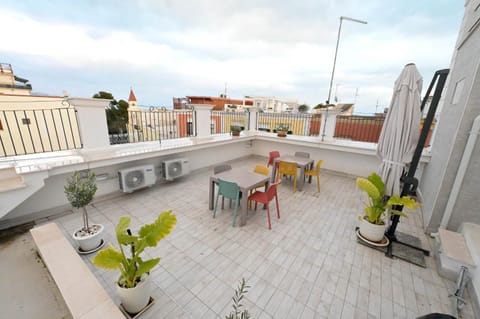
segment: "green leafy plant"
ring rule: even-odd
[[[356,183],[358,188],[366,192],[368,196],[368,203],[365,208],[363,218],[376,225],[383,225],[387,216],[387,209],[391,215],[392,214],[399,215],[403,217],[408,217],[405,213],[393,208],[395,206],[402,206],[410,210],[421,205],[416,200],[408,196],[401,197],[398,195],[394,195],[390,197],[385,195],[385,186],[380,176],[376,173],[372,173],[368,178],[357,178]]]
[[[241,126],[236,125],[232,125],[231,127],[231,131],[234,132],[240,132],[242,130]]]
[[[282,131],[287,132],[289,129],[289,125],[287,124],[282,123],[278,125],[277,124],[276,129],[277,133],[278,131]]]
[[[96,179],[95,173],[90,170],[83,174],[81,172],[75,171],[73,175],[67,178],[67,183],[64,187],[64,191],[68,200],[72,206],[78,209],[82,209],[83,225],[84,223],[82,230],[90,234],[90,228],[88,220],[88,214],[85,206],[89,204],[92,200],[97,190]]]
[[[250,314],[249,314],[247,309],[243,309],[243,311],[240,309],[244,306],[241,303],[250,286],[247,285],[244,278],[243,277],[240,285],[239,285],[235,291],[233,298],[232,296],[233,304],[233,310],[230,312],[231,313],[224,318],[229,319],[248,319],[250,318]]]
[[[92,261],[94,265],[109,270],[120,270],[120,277],[118,281],[119,286],[126,288],[133,288],[141,279],[143,274],[147,273],[160,262],[160,258],[155,258],[144,260],[140,257],[147,247],[156,247],[158,242],[170,233],[176,223],[176,216],[169,210],[161,213],[153,223],[142,226],[138,232],[138,235],[132,235],[128,228],[131,222],[131,217],[121,217],[115,231],[119,249],[115,248],[110,242],[108,247],[100,251]]]

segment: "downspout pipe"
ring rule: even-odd
[[[457,200],[464,177],[467,171],[468,166],[475,146],[476,141],[480,131],[480,115],[478,115],[474,121],[463,153],[457,173],[450,195],[447,202],[444,214],[441,221],[440,228],[446,228],[450,220],[453,210],[455,204]]]

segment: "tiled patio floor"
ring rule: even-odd
[[[272,230],[268,230],[266,216],[264,210],[250,211],[246,226],[232,228],[231,210],[227,208],[213,219],[208,207],[208,185],[211,169],[193,173],[185,178],[98,203],[89,208],[91,220],[106,226],[106,240],[114,243],[113,230],[120,216],[131,215],[134,231],[143,223],[153,221],[161,211],[172,209],[178,220],[173,231],[150,255],[162,257],[160,264],[152,273],[156,303],[141,318],[224,318],[231,310],[231,297],[243,276],[251,287],[244,303],[253,318],[412,318],[432,312],[448,313],[451,309],[448,295],[453,289],[453,283],[438,276],[433,257],[427,257],[427,269],[396,259],[388,259],[383,253],[358,244],[354,231],[363,196],[355,187],[354,177],[335,174],[324,170],[321,177],[321,192],[317,194],[315,183],[305,185],[304,190],[293,193],[292,183],[285,179],[279,189],[281,220],[276,220],[274,203],[272,203]],[[406,233],[420,237],[425,247],[431,248],[431,241],[422,233],[420,213],[412,213],[409,219],[402,219],[398,229]],[[115,302],[119,303],[113,284],[118,276],[116,272],[98,269],[91,264],[89,256],[83,257]],[[56,220],[64,229],[68,237],[81,222],[80,215],[70,214]],[[256,163],[266,163],[266,159],[253,157],[232,163],[235,168],[252,169]],[[471,307],[467,304],[463,311],[463,318],[473,318]]]

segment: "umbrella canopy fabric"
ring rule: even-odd
[[[420,107],[421,103],[422,77],[413,63],[406,65],[395,83],[393,95],[390,104],[382,129],[377,148],[377,155],[382,161],[378,171],[385,184],[385,194],[389,196],[400,193],[401,184],[400,179],[406,166],[410,163],[419,139],[420,130],[421,112]]]

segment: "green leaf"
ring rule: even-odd
[[[110,270],[115,269],[120,269],[123,261],[123,257],[121,253],[116,250],[114,246],[109,243],[109,247],[100,251],[95,257],[92,261],[94,265],[106,269]]]
[[[166,211],[161,213],[155,222],[151,224],[145,225],[139,230],[139,236],[143,238],[146,242],[149,247],[155,247],[160,240],[170,233],[172,229],[176,223],[176,216],[171,211]]]
[[[378,189],[370,180],[363,178],[357,178],[356,183],[358,188],[361,190],[365,191],[370,198],[375,199],[381,198],[381,195]]]
[[[384,183],[381,178],[377,173],[372,173],[368,178],[368,179],[377,189],[380,195],[380,196],[384,196]]]
[[[141,263],[140,263],[135,275],[137,278],[141,277],[143,274],[148,272],[159,263],[160,259],[161,258],[154,258]]]

